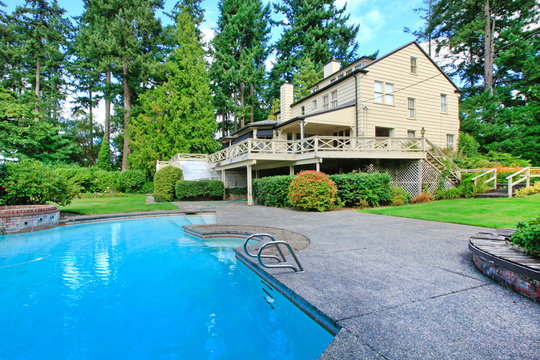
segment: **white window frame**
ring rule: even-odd
[[[389,83],[375,80],[374,83],[374,102],[378,104],[382,104],[394,106],[394,93],[393,89],[394,87],[393,83]]]
[[[447,137],[446,142],[447,140],[447,148],[449,149],[453,149],[454,147],[454,134],[447,134],[446,137]]]
[[[336,90],[331,93],[332,100],[331,104],[331,108],[335,108],[339,105],[338,104],[337,90]]]
[[[323,110],[329,110],[329,96],[328,94],[323,97]]]
[[[410,138],[415,138],[416,136],[416,130],[407,130],[407,137]]]
[[[407,101],[408,114],[407,114],[409,119],[416,119],[416,99],[414,98],[408,98]]]
[[[410,57],[410,73],[416,75],[418,75],[418,64],[417,57]]]
[[[305,115],[305,106],[301,106],[301,115]]]
[[[317,99],[314,99],[312,102],[312,106],[313,110],[316,110],[317,108]]]
[[[446,94],[441,94],[440,98],[441,104],[441,113],[447,113],[448,111],[448,103],[447,101],[448,99]]]

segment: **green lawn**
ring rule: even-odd
[[[514,228],[519,221],[528,220],[540,215],[540,194],[535,195],[522,198],[501,198],[489,199],[490,198],[468,199],[444,200],[398,207],[390,207],[358,210],[362,212],[394,216],[426,220],[430,220],[463,224],[487,227],[492,228]]]
[[[59,208],[63,212],[76,213],[82,215],[108,214],[111,213],[136,212],[141,211],[164,210],[176,210],[179,208],[172,203],[152,204],[146,204],[146,195],[125,194],[120,196],[114,197],[84,198],[85,199],[74,199],[70,205]]]

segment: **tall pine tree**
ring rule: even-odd
[[[218,147],[218,143],[214,137],[217,126],[215,118],[207,67],[203,45],[199,42],[198,33],[188,11],[181,11],[177,18],[177,24],[175,34],[176,46],[166,65],[167,79],[166,83],[142,94],[139,99],[140,105],[140,113],[133,121],[130,127],[132,136],[132,145],[133,151],[129,158],[132,168],[144,170],[149,176],[154,170],[157,159],[167,159],[178,153],[207,153],[215,151]]]
[[[333,58],[345,64],[354,60],[357,55],[358,45],[356,41],[356,37],[359,30],[359,25],[348,25],[349,16],[346,12],[346,6],[340,9],[336,7],[335,0],[284,0],[274,5],[276,13],[282,16],[283,20],[276,23],[284,28],[283,32],[276,45],[276,62],[270,74],[271,90],[271,98],[276,98],[279,94],[279,86],[285,81],[292,82],[294,75],[301,65],[301,60],[306,57],[314,64],[316,69],[320,69]]]

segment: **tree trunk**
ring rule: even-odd
[[[93,155],[93,102],[93,98],[92,91],[89,91],[89,101],[90,99],[89,106],[89,141],[90,147],[89,156],[91,164],[91,165],[95,165],[95,159]]]
[[[254,101],[254,85],[252,84],[250,84],[250,103],[251,101],[250,108],[250,123],[253,123],[254,121],[254,107],[252,102]]]
[[[237,131],[238,129],[238,117],[236,111],[234,111],[234,131]],[[234,103],[235,108],[237,105],[237,101],[238,95],[236,91],[235,90],[233,95]]]
[[[122,164],[121,171],[127,170],[128,166],[128,156],[130,151],[129,146],[129,120],[131,109],[131,90],[128,83],[128,61],[124,59],[123,70],[123,77],[122,81],[123,83],[123,91],[124,99],[123,97],[124,109],[124,132],[123,151]]]
[[[245,87],[244,83],[241,83],[240,86],[240,97],[241,113],[240,124],[240,128],[243,128],[245,125],[245,115],[244,111],[245,101],[245,97],[244,93],[245,91]]]
[[[41,65],[39,60],[38,59],[36,66],[36,72],[35,89],[36,101],[36,105],[35,109],[36,113],[39,113],[39,109],[40,91],[40,75]]]
[[[108,72],[107,70],[105,84],[106,82],[105,99],[105,130],[104,128],[105,134],[105,138],[110,144],[110,115],[111,111],[110,90],[111,74],[110,67]]]
[[[485,90],[489,90],[490,94],[493,94],[493,30],[491,25],[491,21],[490,0],[486,0],[484,7],[484,14],[486,19],[485,26],[484,59],[484,86]]]

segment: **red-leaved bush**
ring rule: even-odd
[[[324,173],[310,170],[298,173],[289,185],[289,199],[291,205],[307,210],[312,210],[325,211],[330,209],[335,206],[336,200],[337,188],[333,181]]]

